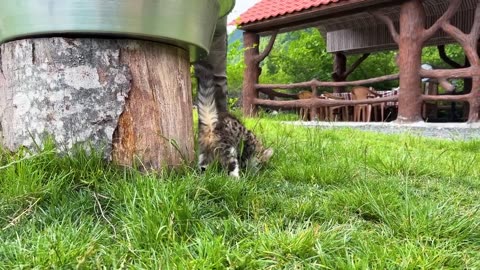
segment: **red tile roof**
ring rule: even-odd
[[[237,19],[230,23],[236,25],[242,25],[275,17],[293,13],[308,9],[339,2],[344,0],[262,0],[245,12]]]

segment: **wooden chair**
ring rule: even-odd
[[[339,120],[337,116],[340,116],[343,121],[349,121],[349,119],[348,106],[344,105],[341,105],[337,106],[331,106],[326,108],[325,113],[329,121],[335,121]],[[337,100],[345,100],[346,98],[339,95],[334,94],[326,92],[321,95],[326,99]]]
[[[304,121],[313,120],[311,116],[311,112],[312,112],[310,109],[301,107],[299,111],[299,114],[302,121]],[[309,99],[313,98],[313,93],[310,91],[300,91],[297,95],[298,99]],[[325,114],[323,108],[318,108],[317,113],[317,117],[321,120],[323,120],[325,118]]]
[[[398,110],[398,101],[390,101],[388,102],[384,102],[380,103],[381,117],[380,121],[387,121],[387,118],[390,118],[391,114]],[[388,97],[397,96],[399,93],[399,87],[388,90],[384,90],[380,91],[376,90],[375,92],[376,92],[382,96],[379,97]],[[383,115],[388,111],[388,115]],[[373,116],[376,117],[376,115]],[[374,113],[376,112],[375,110]]]
[[[354,106],[354,121],[361,121],[370,122],[371,116],[372,108],[380,108],[381,116],[380,121],[384,121],[384,102],[379,104],[359,104]],[[365,87],[359,86],[353,88],[351,92],[352,94],[352,100],[365,100],[371,98],[379,97],[382,95],[377,93],[372,89]]]
[[[301,120],[303,121],[307,121],[309,118],[309,110],[306,108],[301,107],[299,110],[299,115]],[[300,91],[297,95],[298,99],[308,99],[312,98],[313,95],[312,92],[308,91]]]
[[[431,120],[433,119],[437,119],[438,113],[438,107],[439,107],[437,102],[424,102],[422,108],[422,116],[425,121]],[[427,95],[438,95],[438,84],[435,80],[431,80],[424,83],[424,94]]]

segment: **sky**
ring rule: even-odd
[[[260,1],[261,0],[236,0],[236,4],[234,8],[230,14],[229,14],[227,22],[232,22],[230,21],[234,20],[240,16],[240,14],[241,14],[256,3]],[[235,29],[235,27],[233,26],[228,26],[228,31],[229,33]]]

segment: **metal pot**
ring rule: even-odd
[[[208,53],[217,19],[226,15],[232,8],[235,0],[0,0],[0,43],[28,37],[69,35],[103,36],[142,39],[169,43],[189,50],[191,61],[197,60],[200,55]]]

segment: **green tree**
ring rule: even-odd
[[[333,70],[333,55],[327,52],[325,41],[316,27],[297,31],[279,34],[272,50],[268,57],[261,63],[262,71],[260,78],[260,83],[275,83],[279,84],[310,81],[315,78],[321,81],[332,81],[331,74]],[[395,51],[373,53],[348,77],[349,81],[365,79],[398,73],[398,68],[395,62]],[[244,50],[241,41],[237,40],[229,45],[227,73],[229,82],[229,94],[235,96],[239,96],[241,92],[245,65],[243,57]],[[430,64],[436,68],[452,68],[440,58],[436,47],[427,47],[423,49],[422,62]],[[448,45],[445,49],[447,55],[459,64],[464,64],[464,56],[463,49],[457,45]],[[390,89],[398,86],[398,81],[389,81],[370,85],[378,89]],[[348,61],[347,66],[351,66],[361,55],[348,55]],[[261,37],[260,50],[264,50],[270,37]],[[330,91],[333,89],[327,88],[319,91]]]
[[[243,81],[243,75],[245,66],[244,59],[244,54],[243,45],[240,39],[234,42],[229,44],[228,48],[227,61],[227,68],[228,86],[229,96],[233,96],[238,97],[241,93]]]
[[[358,66],[355,70],[346,80],[350,81],[360,80],[394,74],[398,73],[398,68],[395,62],[395,52],[390,51],[388,52],[379,52],[371,54],[362,64]],[[398,81],[386,81],[378,83],[369,85],[379,90],[384,90],[393,88],[398,86]],[[347,67],[352,65],[361,55],[353,55],[351,56],[347,56]]]
[[[333,65],[332,55],[327,53],[325,43],[318,30],[313,28],[303,30],[285,33],[278,36],[272,51],[262,64],[262,75],[259,82],[266,83],[285,83],[309,81],[314,78],[324,81],[330,80],[330,76]],[[267,42],[265,41],[260,44],[264,47]]]
[[[422,63],[427,63],[431,65],[435,68],[445,68],[447,69],[452,68],[440,58],[437,47],[435,46],[431,46],[429,47],[425,47],[422,52]],[[456,44],[445,45],[445,51],[447,56],[459,64],[464,65],[465,57],[463,49],[460,45]]]

